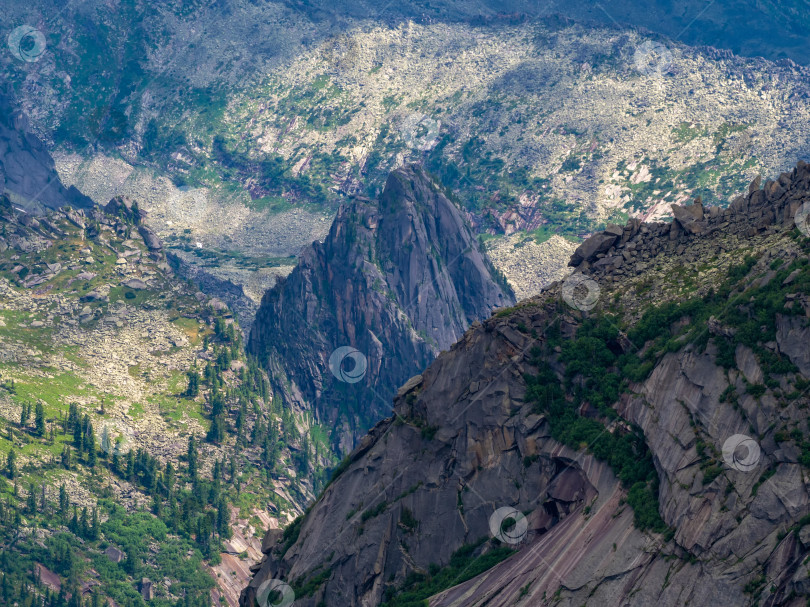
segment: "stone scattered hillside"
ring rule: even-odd
[[[519,301],[538,294],[548,284],[564,278],[569,271],[561,261],[567,260],[578,245],[557,235],[541,242],[531,234],[517,233],[507,237],[493,239],[487,242],[487,252],[493,264],[507,278]]]
[[[378,202],[359,197],[341,207],[326,239],[305,249],[291,274],[266,293],[254,323],[248,348],[268,369],[289,400],[314,413],[317,420],[334,429],[333,439],[347,452],[359,436],[390,411],[390,397],[401,382],[424,368],[441,351],[448,348],[474,321],[488,316],[494,308],[512,305],[515,296],[495,270],[458,209],[420,166],[409,166],[393,172]]]
[[[726,210],[700,204],[676,208],[673,223],[630,222],[591,237],[572,257],[575,274],[538,295],[473,326],[455,346],[397,392],[393,416],[377,425],[361,442],[311,509],[282,536],[268,534],[265,560],[241,600],[245,607],[276,578],[289,585],[299,605],[403,605],[426,599],[430,606],[583,605],[804,605],[810,586],[810,486],[809,365],[810,313],[810,166],[800,162],[796,169],[762,185],[758,180]]]
[[[495,6],[467,2],[416,9],[408,2],[383,15],[363,10],[337,19],[284,4],[228,1],[208,7],[171,5],[160,11],[137,3],[120,12],[91,3],[78,15],[43,1],[37,26],[60,34],[36,62],[23,64],[9,56],[5,68],[38,135],[77,161],[101,165],[65,181],[89,192],[110,188],[121,174],[114,165],[146,166],[174,180],[183,195],[167,198],[165,225],[155,225],[161,235],[174,233],[217,253],[269,247],[292,254],[327,231],[317,211],[331,217],[346,194],[377,195],[391,169],[421,159],[458,195],[477,231],[497,234],[539,230],[578,239],[612,221],[622,223],[631,215],[653,220],[669,216],[671,205],[698,195],[722,205],[758,174],[776,174],[808,151],[807,69],[791,62],[742,59],[717,49],[695,48],[614,25],[581,25],[526,9],[530,17],[498,15]],[[687,24],[716,38],[725,12],[718,4],[700,9],[688,3],[668,23],[682,34]],[[779,39],[790,47],[783,22],[775,18],[783,8],[797,24],[802,13],[787,2],[753,7],[783,32]],[[617,2],[605,7],[620,24],[641,16],[661,22],[661,11],[633,8]],[[267,209],[286,209],[309,204],[301,218],[268,216]],[[125,66],[132,79],[124,83],[107,80]],[[24,21],[26,8],[14,6],[8,12]],[[608,19],[592,5],[585,16]],[[416,21],[386,20],[405,13]],[[106,191],[101,202],[126,191]],[[744,27],[741,43],[755,37]],[[574,4],[554,11],[580,11]],[[773,143],[776,130],[786,144]],[[150,196],[129,194],[145,203]],[[75,61],[85,55],[98,61]]]
[[[161,241],[145,222],[146,213],[131,199],[115,198],[102,209],[62,209],[35,216],[20,211],[3,195],[0,202],[0,533],[2,539],[3,601],[24,599],[24,581],[39,594],[46,590],[30,583],[34,566],[41,568],[51,590],[73,592],[77,582],[88,599],[95,590],[119,604],[135,604],[151,595],[170,602],[187,595],[190,600],[234,605],[258,557],[262,533],[286,523],[319,491],[324,467],[334,465],[323,431],[309,419],[284,409],[261,371],[242,353],[240,335],[225,304],[178,277],[167,262]],[[195,526],[212,515],[218,521],[214,530]],[[196,443],[195,472],[191,471],[189,444]],[[178,550],[189,557],[182,567],[172,561]],[[85,558],[94,563],[90,569],[80,565]],[[62,558],[68,545],[73,561]],[[142,577],[151,580],[149,587],[138,583]]]

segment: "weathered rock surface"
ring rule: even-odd
[[[442,350],[447,349],[473,321],[487,317],[494,308],[513,304],[514,296],[504,281],[498,281],[493,267],[464,220],[460,211],[419,167],[411,166],[393,172],[378,203],[360,197],[342,207],[324,243],[316,242],[302,253],[297,267],[265,295],[253,326],[249,348],[277,377],[286,376],[290,383],[285,389],[288,398],[314,410],[318,419],[338,429],[344,449],[352,447],[356,439],[379,419],[390,413],[390,398],[400,384],[423,369]],[[360,353],[331,360],[332,354],[340,347],[355,348]],[[345,367],[351,357],[361,367]],[[359,377],[348,377],[355,368]]]
[[[783,394],[810,380],[807,350],[810,322],[803,291],[787,297],[791,312],[776,319],[776,340],[757,347],[784,354],[797,368],[764,385],[761,353],[738,346],[729,369],[724,367],[714,340],[705,345],[687,342],[658,356],[645,380],[632,384],[612,407],[625,420],[641,429],[659,477],[659,512],[673,536],[644,533],[635,528],[625,489],[608,466],[551,438],[548,420],[527,401],[525,375],[536,373],[530,351],[546,340],[547,329],[558,321],[562,337],[575,336],[587,314],[560,304],[562,285],[554,284],[539,296],[471,327],[461,340],[397,393],[393,416],[375,426],[352,453],[347,464],[306,515],[290,544],[268,536],[264,561],[240,601],[248,607],[264,581],[279,577],[299,586],[324,571],[329,574],[310,596],[297,596],[297,606],[371,606],[383,603],[386,590],[399,588],[409,574],[427,572],[431,564],[446,565],[455,550],[490,534],[489,517],[502,505],[527,513],[528,533],[516,553],[484,573],[430,598],[431,607],[504,607],[514,605],[765,605],[799,607],[808,586],[807,516],[810,511],[810,485],[800,445],[789,438],[790,432],[807,436],[807,392]],[[599,237],[575,259],[576,269],[601,287],[603,302],[623,302],[630,321],[648,304],[676,301],[684,296],[672,279],[673,267],[700,275],[706,251],[713,252],[718,270],[741,262],[745,251],[758,259],[745,281],[753,294],[767,287],[772,268],[807,257],[794,238],[793,216],[801,203],[810,200],[810,166],[800,163],[795,171],[780,178],[781,189],[756,187],[729,210],[687,207],[672,224],[644,224],[633,220],[618,233]],[[761,452],[752,469],[729,466],[721,455],[727,440],[738,433],[754,437]],[[719,275],[703,270],[698,294],[720,285]],[[726,338],[730,331],[712,316],[705,331]],[[565,368],[554,354],[544,360],[561,377]],[[719,458],[717,474],[704,465],[707,451]],[[585,260],[601,248],[598,259],[616,259],[614,263],[592,265]],[[610,346],[624,352],[637,347],[625,338]]]
[[[89,208],[93,206],[92,200],[82,194],[74,187],[66,188],[62,183],[56,171],[53,159],[43,142],[30,131],[27,119],[21,114],[12,110],[10,102],[0,96],[0,194],[5,194],[11,198],[14,204],[32,213],[41,213],[46,209],[56,209],[68,205],[83,208]]]

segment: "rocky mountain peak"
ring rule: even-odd
[[[6,194],[14,204],[30,212],[41,214],[47,209],[55,209],[68,205],[80,208],[92,208],[94,202],[74,187],[65,188],[56,171],[53,159],[44,143],[33,133],[29,130],[29,122],[26,116],[18,111],[13,111],[9,101],[0,96],[0,194]]]
[[[265,295],[252,330],[249,348],[277,375],[287,376],[286,396],[303,407],[313,406],[318,418],[338,426],[343,447],[351,446],[354,440],[390,410],[390,399],[399,384],[422,370],[442,350],[453,344],[473,321],[487,317],[493,309],[514,303],[514,295],[492,266],[460,212],[425,171],[418,166],[406,166],[392,173],[378,202],[358,196],[341,207],[324,242],[316,242],[301,253],[297,268]]]
[[[281,537],[267,536],[266,557],[241,601],[247,607],[272,579],[290,585],[299,605],[398,605],[423,600],[433,607],[532,605],[801,605],[810,590],[810,487],[809,362],[810,324],[810,229],[805,221],[810,204],[810,166],[801,163],[775,181],[757,182],[727,210],[697,203],[675,209],[672,223],[629,222],[626,226],[610,226],[584,243],[573,257],[574,274],[534,297],[471,326],[462,339],[398,391],[392,416],[371,429],[312,508]]]

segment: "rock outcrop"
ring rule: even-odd
[[[810,330],[810,240],[794,224],[800,205],[810,202],[810,166],[800,163],[795,170],[737,200],[728,211],[700,204],[676,210],[672,224],[629,224],[597,236],[573,258],[575,276],[470,328],[460,341],[399,390],[392,415],[371,430],[309,511],[284,537],[268,536],[264,548],[266,556],[241,601],[248,607],[273,578],[291,584],[300,606],[378,606],[420,577],[434,577],[458,549],[468,545],[470,559],[495,547],[490,521],[502,506],[526,515],[513,555],[469,580],[462,567],[456,584],[428,598],[430,607],[538,605],[765,605],[799,607],[809,590],[810,434],[806,412],[810,382],[807,341]],[[577,419],[604,419],[604,436],[640,431],[657,475],[655,507],[666,531],[642,531],[628,503],[640,504],[608,464],[593,455],[592,442],[566,443],[528,378],[545,372],[545,385],[561,384],[568,402],[589,389],[588,368],[601,365],[594,354],[574,362],[568,345],[581,337],[585,346],[624,362],[635,356],[649,366],[609,371],[624,379],[607,414],[586,398],[577,409]],[[614,338],[587,337],[608,311]],[[598,292],[598,306],[583,305],[572,283]]]
[[[0,96],[0,194],[5,194],[19,207],[30,213],[42,214],[45,209],[56,209],[68,205],[80,208],[92,208],[93,202],[74,187],[66,188],[62,183],[55,169],[54,161],[43,142],[30,131],[27,119],[21,114],[12,110],[10,102]]]
[[[318,420],[337,429],[343,449],[352,447],[357,437],[390,412],[390,400],[399,384],[423,370],[439,352],[449,348],[473,321],[488,317],[494,308],[512,305],[515,296],[496,272],[458,209],[420,167],[412,166],[393,171],[378,202],[359,197],[342,206],[325,241],[304,250],[294,271],[265,294],[253,325],[249,348],[277,376],[290,380],[279,382],[287,397],[313,409]]]

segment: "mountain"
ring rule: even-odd
[[[296,269],[265,294],[252,329],[248,348],[278,379],[279,387],[286,386],[287,397],[312,410],[321,423],[335,429],[343,448],[351,448],[358,437],[390,411],[390,400],[398,384],[425,368],[436,355],[456,341],[472,322],[489,316],[493,309],[514,304],[514,294],[490,263],[460,211],[422,167],[407,166],[393,172],[377,202],[359,196],[341,207],[324,243],[315,242],[301,254]]]
[[[803,605],[810,590],[810,492],[809,359],[810,327],[810,165],[800,162],[793,171],[763,185],[759,179],[727,209],[695,204],[675,207],[672,223],[629,222],[624,227],[613,225],[588,239],[571,257],[574,275],[470,328],[461,339],[397,392],[392,416],[376,425],[349,456],[315,504],[284,532],[270,532],[264,540],[265,559],[240,601],[245,607],[274,588],[303,606],[422,605],[454,607],[524,605]]]
[[[166,260],[163,245],[148,225],[148,216],[132,199],[114,198],[103,207],[46,209],[37,215],[21,212],[8,196],[0,195],[0,534],[0,604],[32,605],[42,600],[63,607],[71,595],[89,603],[105,597],[119,605],[143,605],[151,597],[162,604],[234,605],[249,576],[249,567],[261,558],[259,533],[283,525],[300,513],[324,485],[326,468],[334,466],[324,428],[282,406],[263,371],[245,355],[233,316],[221,300],[203,295],[194,284],[180,278]]]
[[[54,151],[62,178],[103,204],[116,195],[128,195],[150,210],[152,225],[170,248],[188,246],[214,257],[223,278],[245,285],[261,275],[259,262],[238,269],[232,254],[287,257],[327,231],[338,205],[357,192],[376,199],[392,169],[420,160],[458,195],[476,232],[502,236],[519,232],[542,241],[555,234],[577,242],[609,222],[624,223],[629,215],[663,220],[672,206],[695,196],[728,201],[758,174],[778,174],[810,151],[807,67],[784,59],[807,20],[798,2],[658,2],[639,5],[624,1],[593,3],[409,2],[388,6],[355,4],[338,10],[323,3],[221,1],[152,3],[130,0],[115,4],[85,2],[80,5],[40,0],[32,4],[4,3],[6,23],[39,28],[48,45],[36,62],[23,62],[10,53],[0,54],[0,70],[14,88],[34,130]],[[722,48],[688,47],[685,42],[722,44],[731,36],[743,43],[765,41],[775,51],[743,58]],[[256,305],[271,279],[248,291]],[[669,39],[637,27],[646,22],[669,34]],[[785,135],[774,145],[774,131]]]
[[[68,205],[78,208],[89,208],[93,206],[93,201],[72,186],[67,188],[63,185],[57,172],[53,159],[44,143],[30,130],[28,121],[24,114],[14,109],[14,103],[0,95],[0,195],[4,194],[11,199],[14,204],[25,210],[40,213],[47,209],[55,209]]]
[[[613,24],[656,32],[694,46],[711,46],[729,50],[744,56],[760,56],[775,60],[787,58],[805,64],[810,63],[810,48],[807,41],[807,33],[810,28],[810,9],[799,0],[774,0],[767,2],[752,0],[726,0],[722,2],[703,2],[699,0],[687,0],[676,4],[669,0],[654,0],[643,5],[625,0],[610,0],[597,4],[584,0],[538,2],[524,0],[416,1],[381,7],[374,2],[359,2],[337,7],[325,0],[311,2],[288,2],[289,6],[295,7],[303,14],[337,23],[349,18],[361,19],[372,14],[389,23],[406,20],[421,21],[469,21],[485,23],[508,19],[517,20],[559,16],[585,23]],[[752,23],[757,23],[756,29],[748,26]]]

